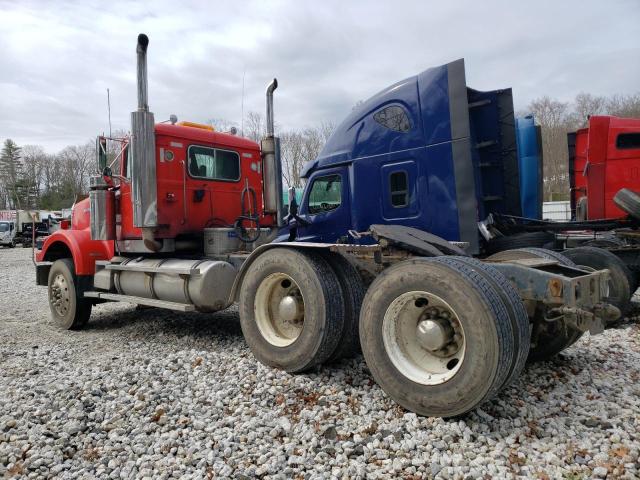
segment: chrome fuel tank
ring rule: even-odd
[[[120,294],[195,305],[199,311],[217,311],[228,307],[227,302],[237,271],[230,263],[222,261],[202,260],[167,259],[126,259],[120,265],[121,269],[113,272],[113,282],[116,290]]]

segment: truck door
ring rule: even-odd
[[[307,225],[299,225],[297,239],[303,241],[328,242],[337,242],[341,237],[345,237],[347,232],[351,227],[348,167],[338,167],[316,172],[310,178],[303,198],[299,216],[309,224]]]
[[[408,160],[387,164],[381,167],[381,173],[382,209],[383,217],[387,220],[396,220],[416,217],[419,212],[419,197],[416,191],[417,187],[417,173],[416,162],[413,160]]]

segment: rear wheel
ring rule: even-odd
[[[336,276],[325,260],[319,256],[285,248],[277,248],[261,254],[248,269],[241,287],[239,306],[241,326],[244,336],[255,357],[263,363],[292,372],[304,371],[326,361],[335,350],[339,342],[344,322],[344,308],[341,300],[341,290]]]
[[[87,299],[81,298],[77,286],[77,279],[73,262],[70,258],[56,260],[50,268],[48,279],[48,293],[50,310],[52,319],[55,325],[63,329],[78,329],[83,327],[88,321],[90,317],[92,308],[92,303]]]
[[[614,203],[622,210],[630,215],[636,219],[640,220],[640,196],[636,193],[629,189],[623,188],[617,192],[613,198]]]
[[[386,270],[373,281],[365,296],[360,318],[360,335],[363,354],[374,377],[383,390],[402,406],[423,415],[448,417],[464,414],[495,394],[507,379],[515,355],[512,328],[508,313],[495,289],[480,275],[456,264],[450,264],[424,259],[415,259],[402,262]]]
[[[438,257],[434,260],[444,263],[457,265],[466,270],[470,269],[484,278],[500,296],[503,303],[507,310],[512,327],[514,348],[515,354],[506,379],[502,387],[508,386],[521,374],[525,366],[530,347],[531,333],[530,324],[526,309],[517,290],[505,276],[491,265],[470,257]]]
[[[362,302],[365,295],[365,290],[362,278],[354,266],[351,265],[345,258],[338,254],[330,252],[323,252],[322,256],[327,260],[340,284],[345,311],[344,324],[338,345],[333,353],[329,358],[328,362],[336,361],[342,358],[350,358],[356,355],[360,352],[359,328],[359,318]]]

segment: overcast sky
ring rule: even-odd
[[[108,129],[106,89],[110,88],[113,128],[128,128],[129,112],[135,108],[135,45],[138,32],[149,34],[149,103],[159,122],[175,112],[179,119],[203,122],[210,118],[223,118],[240,123],[243,71],[245,75],[244,111],[264,111],[264,88],[273,76],[279,79],[275,108],[276,120],[283,128],[298,128],[328,120],[339,122],[358,100],[365,99],[390,84],[426,69],[464,56],[469,86],[479,89],[513,87],[516,109],[523,110],[532,99],[546,94],[569,102],[579,91],[603,95],[640,92],[640,1],[413,1],[358,2],[338,1],[125,2],[115,1],[77,2],[0,0],[0,142],[10,137],[20,144],[39,144],[52,153],[69,144],[80,144]]]

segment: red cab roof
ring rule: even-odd
[[[239,149],[246,149],[255,150],[259,149],[259,145],[254,141],[238,136],[195,127],[161,123],[155,125],[156,134],[170,136],[182,139],[190,140],[196,142],[211,143]]]

